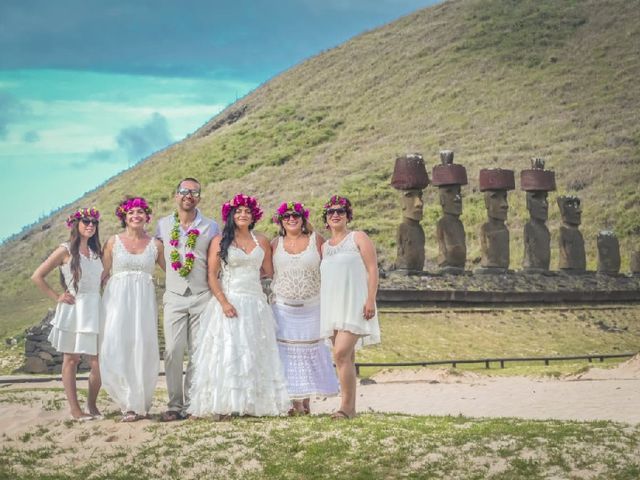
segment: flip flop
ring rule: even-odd
[[[94,417],[90,415],[83,415],[79,417],[75,417],[71,416],[70,419],[71,421],[78,422],[80,423],[94,420]]]

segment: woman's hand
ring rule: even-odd
[[[368,297],[364,306],[363,311],[363,315],[366,320],[369,320],[374,317],[376,310],[375,301],[376,300]]]
[[[223,302],[225,303],[221,303],[222,308],[225,316],[230,318],[235,317],[237,316],[237,312],[233,305],[231,304],[227,301]]]
[[[63,303],[71,305],[75,304],[75,298],[72,294],[67,291],[65,291],[65,292],[58,296],[57,302],[59,303]]]

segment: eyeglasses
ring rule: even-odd
[[[86,218],[82,218],[81,221],[83,225],[88,226],[91,224],[92,225],[96,226],[99,224],[99,220]]]
[[[194,190],[186,188],[179,188],[176,193],[184,197],[190,194],[193,198],[199,198],[200,196],[200,190]]]
[[[327,217],[330,217],[336,214],[340,216],[345,215],[346,213],[346,209],[344,208],[331,208],[326,211],[327,215]]]
[[[282,219],[284,220],[288,220],[291,218],[295,219],[299,219],[301,216],[301,214],[297,212],[287,212],[282,215]]]

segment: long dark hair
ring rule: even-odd
[[[221,260],[227,265],[228,251],[229,248],[233,242],[235,237],[235,231],[236,227],[235,223],[234,218],[235,213],[238,207],[232,207],[227,217],[222,233],[222,238],[220,244],[220,250],[218,254]],[[253,229],[256,223],[252,215],[252,222],[249,226],[249,230]]]
[[[81,267],[81,257],[80,250],[81,236],[79,233],[79,224],[82,219],[76,219],[70,232],[69,241],[69,250],[71,258],[69,265],[73,280],[73,288],[77,291],[79,282],[82,274]],[[88,246],[91,253],[101,258],[102,256],[102,250],[99,238],[99,224],[96,224],[95,229],[95,234],[88,239]],[[68,287],[61,270],[59,275],[62,288],[66,291]]]

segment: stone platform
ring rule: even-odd
[[[420,275],[403,275],[388,271],[380,281],[377,299],[379,304],[415,303],[424,304],[443,303],[456,304],[503,303],[565,303],[640,302],[640,276],[611,275],[588,272],[577,275],[573,275],[562,272],[549,272],[545,274],[517,272],[491,275],[490,274],[476,275],[466,271],[463,275],[441,275],[424,272]]]

